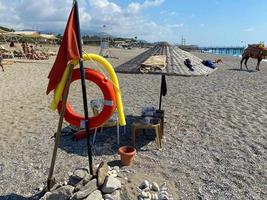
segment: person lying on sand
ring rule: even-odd
[[[4,72],[4,68],[2,63],[3,57],[2,51],[0,49],[0,67],[1,67],[3,72]]]
[[[39,52],[35,51],[34,47],[31,45],[30,48],[29,59],[38,60],[42,60],[49,59],[49,57],[46,53],[42,52]]]
[[[32,45],[30,47],[30,51],[29,58],[35,60],[39,60],[39,57],[37,53],[36,54]]]

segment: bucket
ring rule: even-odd
[[[119,148],[118,152],[121,157],[121,162],[123,166],[129,166],[133,164],[133,161],[136,154],[136,149],[134,147],[128,146],[123,146]]]

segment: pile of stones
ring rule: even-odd
[[[141,184],[137,189],[138,195],[138,200],[174,200],[171,194],[168,193],[168,189],[166,183],[165,183],[160,186],[155,182],[150,183],[148,180],[144,180]]]
[[[120,180],[116,178],[119,168],[119,167],[110,168],[106,163],[102,162],[98,167],[96,173],[96,177],[89,174],[87,169],[83,168],[77,169],[69,176],[69,181],[63,184],[57,184],[53,186],[50,191],[45,193],[41,200],[120,200],[120,191],[122,184]]]

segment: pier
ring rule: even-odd
[[[244,51],[245,47],[236,46],[234,47],[222,47],[216,46],[218,47],[199,47],[200,50],[204,52],[208,52],[213,54],[217,54],[232,55],[241,55]]]

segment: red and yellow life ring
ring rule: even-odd
[[[85,68],[85,79],[94,82],[101,90],[103,94],[104,102],[103,108],[99,115],[92,117],[89,118],[90,124],[90,128],[95,128],[100,126],[107,120],[111,117],[113,113],[116,108],[116,97],[115,92],[113,86],[106,77],[102,74],[94,70],[87,68]],[[64,116],[65,120],[72,125],[79,127],[81,127],[84,120],[85,120],[84,116],[82,116],[74,112],[70,104],[67,101],[66,106],[66,108]],[[80,73],[79,69],[74,69],[73,72],[71,82],[75,81],[80,79]],[[59,113],[60,113],[62,105],[62,101],[60,101],[57,108]]]

